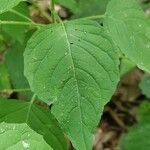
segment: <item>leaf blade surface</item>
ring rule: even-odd
[[[149,61],[150,55],[150,35],[149,20],[145,15],[143,11],[138,4],[136,0],[113,0],[107,5],[106,17],[104,21],[104,25],[106,29],[112,38],[114,42],[127,57],[136,64],[140,68],[148,72],[150,72],[150,65]]]
[[[45,140],[53,149],[60,150],[66,150],[66,143],[64,139],[64,136],[58,124],[58,123],[53,116],[49,111],[42,108],[38,106],[32,104],[32,105],[28,102],[18,102],[18,100],[7,100],[3,98],[0,98],[0,122],[14,123],[25,123],[28,125],[39,134],[41,134]]]
[[[5,12],[18,5],[21,1],[26,1],[24,0],[1,0],[0,3],[1,3],[0,8],[0,14]]]
[[[46,143],[41,135],[36,133],[32,129],[27,126],[27,124],[10,124],[6,123],[2,122],[4,123],[0,123],[0,139],[1,137],[0,143],[1,149],[15,150],[16,149],[22,150],[26,149],[31,150],[39,149],[44,150],[44,149],[51,150],[53,149]]]
[[[34,35],[28,43],[24,54],[25,60],[25,75],[29,82],[31,89],[44,101],[49,104],[53,104],[52,111],[67,134],[77,149],[92,149],[93,132],[100,118],[100,114],[103,110],[103,107],[112,95],[116,86],[119,77],[118,68],[118,56],[109,37],[105,33],[102,27],[93,21],[74,21],[50,26],[42,29],[35,33]]]

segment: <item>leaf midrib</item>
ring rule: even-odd
[[[76,83],[76,91],[78,98],[77,96],[78,102],[79,110],[81,125],[81,129],[83,134],[82,134],[84,141],[85,141],[86,141],[84,132],[83,128],[83,124],[84,124],[82,121],[83,117],[82,116],[82,112],[80,99],[80,95],[78,83],[76,76],[76,74],[74,62],[71,50],[69,39],[67,32],[67,30],[65,24],[62,22],[61,21],[62,26],[65,36],[66,40],[69,53],[70,56],[73,69],[73,75],[75,79]],[[88,149],[85,142],[84,142],[84,145],[85,149]]]

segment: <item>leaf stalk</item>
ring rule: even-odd
[[[19,92],[23,92],[32,91],[28,88],[24,89],[4,89],[0,91],[0,93],[8,93]]]
[[[51,13],[52,21],[54,24],[56,22],[55,15],[55,6],[54,8],[55,4],[55,1],[54,0],[50,0],[50,9]]]
[[[16,21],[4,21],[0,20],[0,25],[24,25],[38,27],[42,27],[46,25],[42,24],[32,22],[28,22]]]

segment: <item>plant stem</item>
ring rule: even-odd
[[[1,21],[0,19],[0,25],[4,25],[2,24],[7,25],[26,25],[38,27],[42,27],[46,25],[43,24],[40,24],[32,22],[28,22],[16,21]]]
[[[0,91],[0,93],[8,93],[11,92],[9,93],[14,92],[21,92],[32,91],[28,88],[24,89],[4,89]]]
[[[54,6],[55,4],[54,0],[50,0],[51,4],[50,2],[50,8],[52,19],[53,24],[55,21],[55,10]]]
[[[33,23],[34,23],[31,19],[26,16],[15,10],[12,9],[9,11],[27,20]]]
[[[32,106],[33,102],[34,103],[36,97],[35,93],[31,99],[28,110],[26,118],[26,123],[28,123],[30,113]]]

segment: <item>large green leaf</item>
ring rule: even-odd
[[[105,33],[102,27],[93,21],[84,21],[78,20],[45,27],[34,34],[28,43],[24,54],[25,60],[25,74],[29,81],[32,90],[44,101],[49,104],[53,103],[52,111],[71,140],[76,149],[85,150],[91,150],[94,130],[99,121],[101,112],[103,111],[103,107],[109,100],[115,90],[119,75],[118,66],[118,56],[113,46],[111,41]]]
[[[36,149],[43,150],[52,150],[52,149],[44,140],[42,136],[38,134],[27,126],[26,124],[10,124],[6,123],[2,122],[4,123],[0,123],[0,149],[3,150],[26,150],[24,149],[31,150],[38,150]]]
[[[0,0],[0,14],[5,12],[18,5],[21,1],[26,1],[24,0]]]
[[[145,103],[143,104],[142,104],[139,110],[140,114],[139,112],[139,123],[133,127],[129,129],[128,133],[127,133],[122,137],[121,146],[123,150],[149,150],[150,146],[150,141],[149,143],[150,135],[150,103]]]
[[[138,65],[138,67],[149,72],[150,72],[150,65],[149,61],[150,55],[150,23],[148,19],[138,4],[136,0],[112,0],[108,5],[106,13],[106,17],[104,23],[104,25],[106,29],[112,38],[115,43],[126,56],[136,64]]]
[[[64,139],[63,133],[61,131],[60,127],[59,127],[57,122],[53,116],[49,111],[42,108],[31,103],[27,102],[21,102],[13,100],[8,100],[0,98],[0,122],[15,123],[26,123],[34,130],[43,136],[46,141],[53,149],[58,150],[66,150],[66,143]]]

